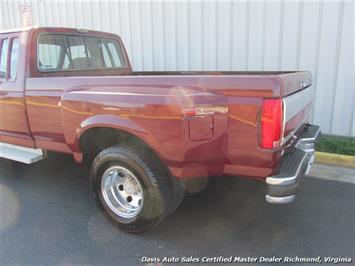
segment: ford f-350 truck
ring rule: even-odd
[[[288,203],[293,201],[301,179],[309,170],[313,162],[315,145],[320,135],[319,127],[308,123],[312,106],[311,73],[301,71],[275,72],[134,72],[120,37],[113,34],[81,29],[33,27],[0,32],[0,157],[29,164],[45,158],[48,151],[72,154],[76,162],[88,164],[91,168],[90,181],[92,190],[107,213],[123,230],[131,232],[142,232],[156,225],[175,210],[183,199],[186,180],[228,175],[252,178],[265,182],[267,188],[266,199],[269,203]]]

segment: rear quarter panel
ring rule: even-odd
[[[222,95],[204,92],[199,89],[188,86],[176,86],[160,80],[150,78],[122,76],[123,77],[70,77],[30,78],[28,82],[27,99],[32,132],[38,143],[48,147],[49,144],[56,148],[60,147],[74,153],[80,153],[78,139],[85,130],[92,127],[111,127],[127,131],[137,136],[150,146],[167,164],[175,175],[180,177],[205,176],[221,173],[226,156],[227,140],[227,105],[226,98]],[[213,138],[197,142],[189,140],[188,123],[188,117],[184,115],[184,111],[192,107],[198,107],[213,112],[214,126]],[[170,79],[170,83],[178,83],[177,79],[173,82]],[[46,144],[45,140],[51,142]]]
[[[88,128],[96,126],[108,126],[127,131],[137,136],[150,146],[167,164],[175,175],[181,177],[191,176],[193,168],[196,176],[202,175],[195,167],[208,168],[205,164],[223,164],[225,141],[227,125],[225,114],[214,113],[215,130],[212,139],[204,141],[194,142],[188,138],[188,118],[184,114],[184,110],[194,106],[226,106],[224,96],[202,93],[195,89],[186,87],[154,86],[150,87],[144,79],[124,77],[101,80],[100,85],[85,87],[76,87],[72,90],[66,91],[62,100],[62,113],[66,139],[70,149],[74,151],[78,149],[78,137]],[[204,175],[213,174],[208,170]],[[136,84],[129,84],[132,80]]]
[[[281,155],[281,151],[275,151],[263,150],[259,148],[259,136],[258,132],[259,128],[259,115],[262,102],[262,98],[258,97],[240,97],[228,96],[229,113],[228,117],[229,121],[228,136],[228,160],[224,170],[224,174],[233,175],[237,174],[242,176],[259,177],[265,177],[271,174],[276,166]]]

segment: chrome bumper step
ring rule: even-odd
[[[5,143],[0,142],[0,158],[3,158],[15,161],[21,162],[27,164],[31,164],[41,160],[45,158],[45,151],[41,149],[35,149],[16,145]]]
[[[268,191],[266,197],[266,202],[280,204],[289,203],[295,200],[295,196],[301,180],[303,176],[308,174],[314,161],[315,145],[319,140],[321,132],[320,131],[319,126],[312,125],[308,125],[297,138],[296,144],[287,151],[282,158],[278,174],[266,178],[266,182],[268,186]]]

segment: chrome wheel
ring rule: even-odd
[[[108,207],[116,214],[124,218],[133,218],[139,214],[143,206],[143,190],[141,185],[137,177],[130,171],[126,168],[121,166],[111,166],[104,172],[101,181],[101,190],[103,198]]]

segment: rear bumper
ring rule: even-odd
[[[266,182],[268,187],[268,191],[266,197],[266,201],[270,203],[282,204],[294,201],[300,182],[304,175],[309,173],[311,167],[314,159],[315,145],[319,140],[321,133],[319,126],[313,125],[307,125],[307,128],[302,131],[295,141],[295,145],[288,150],[283,156],[280,165],[278,174],[267,177]]]

